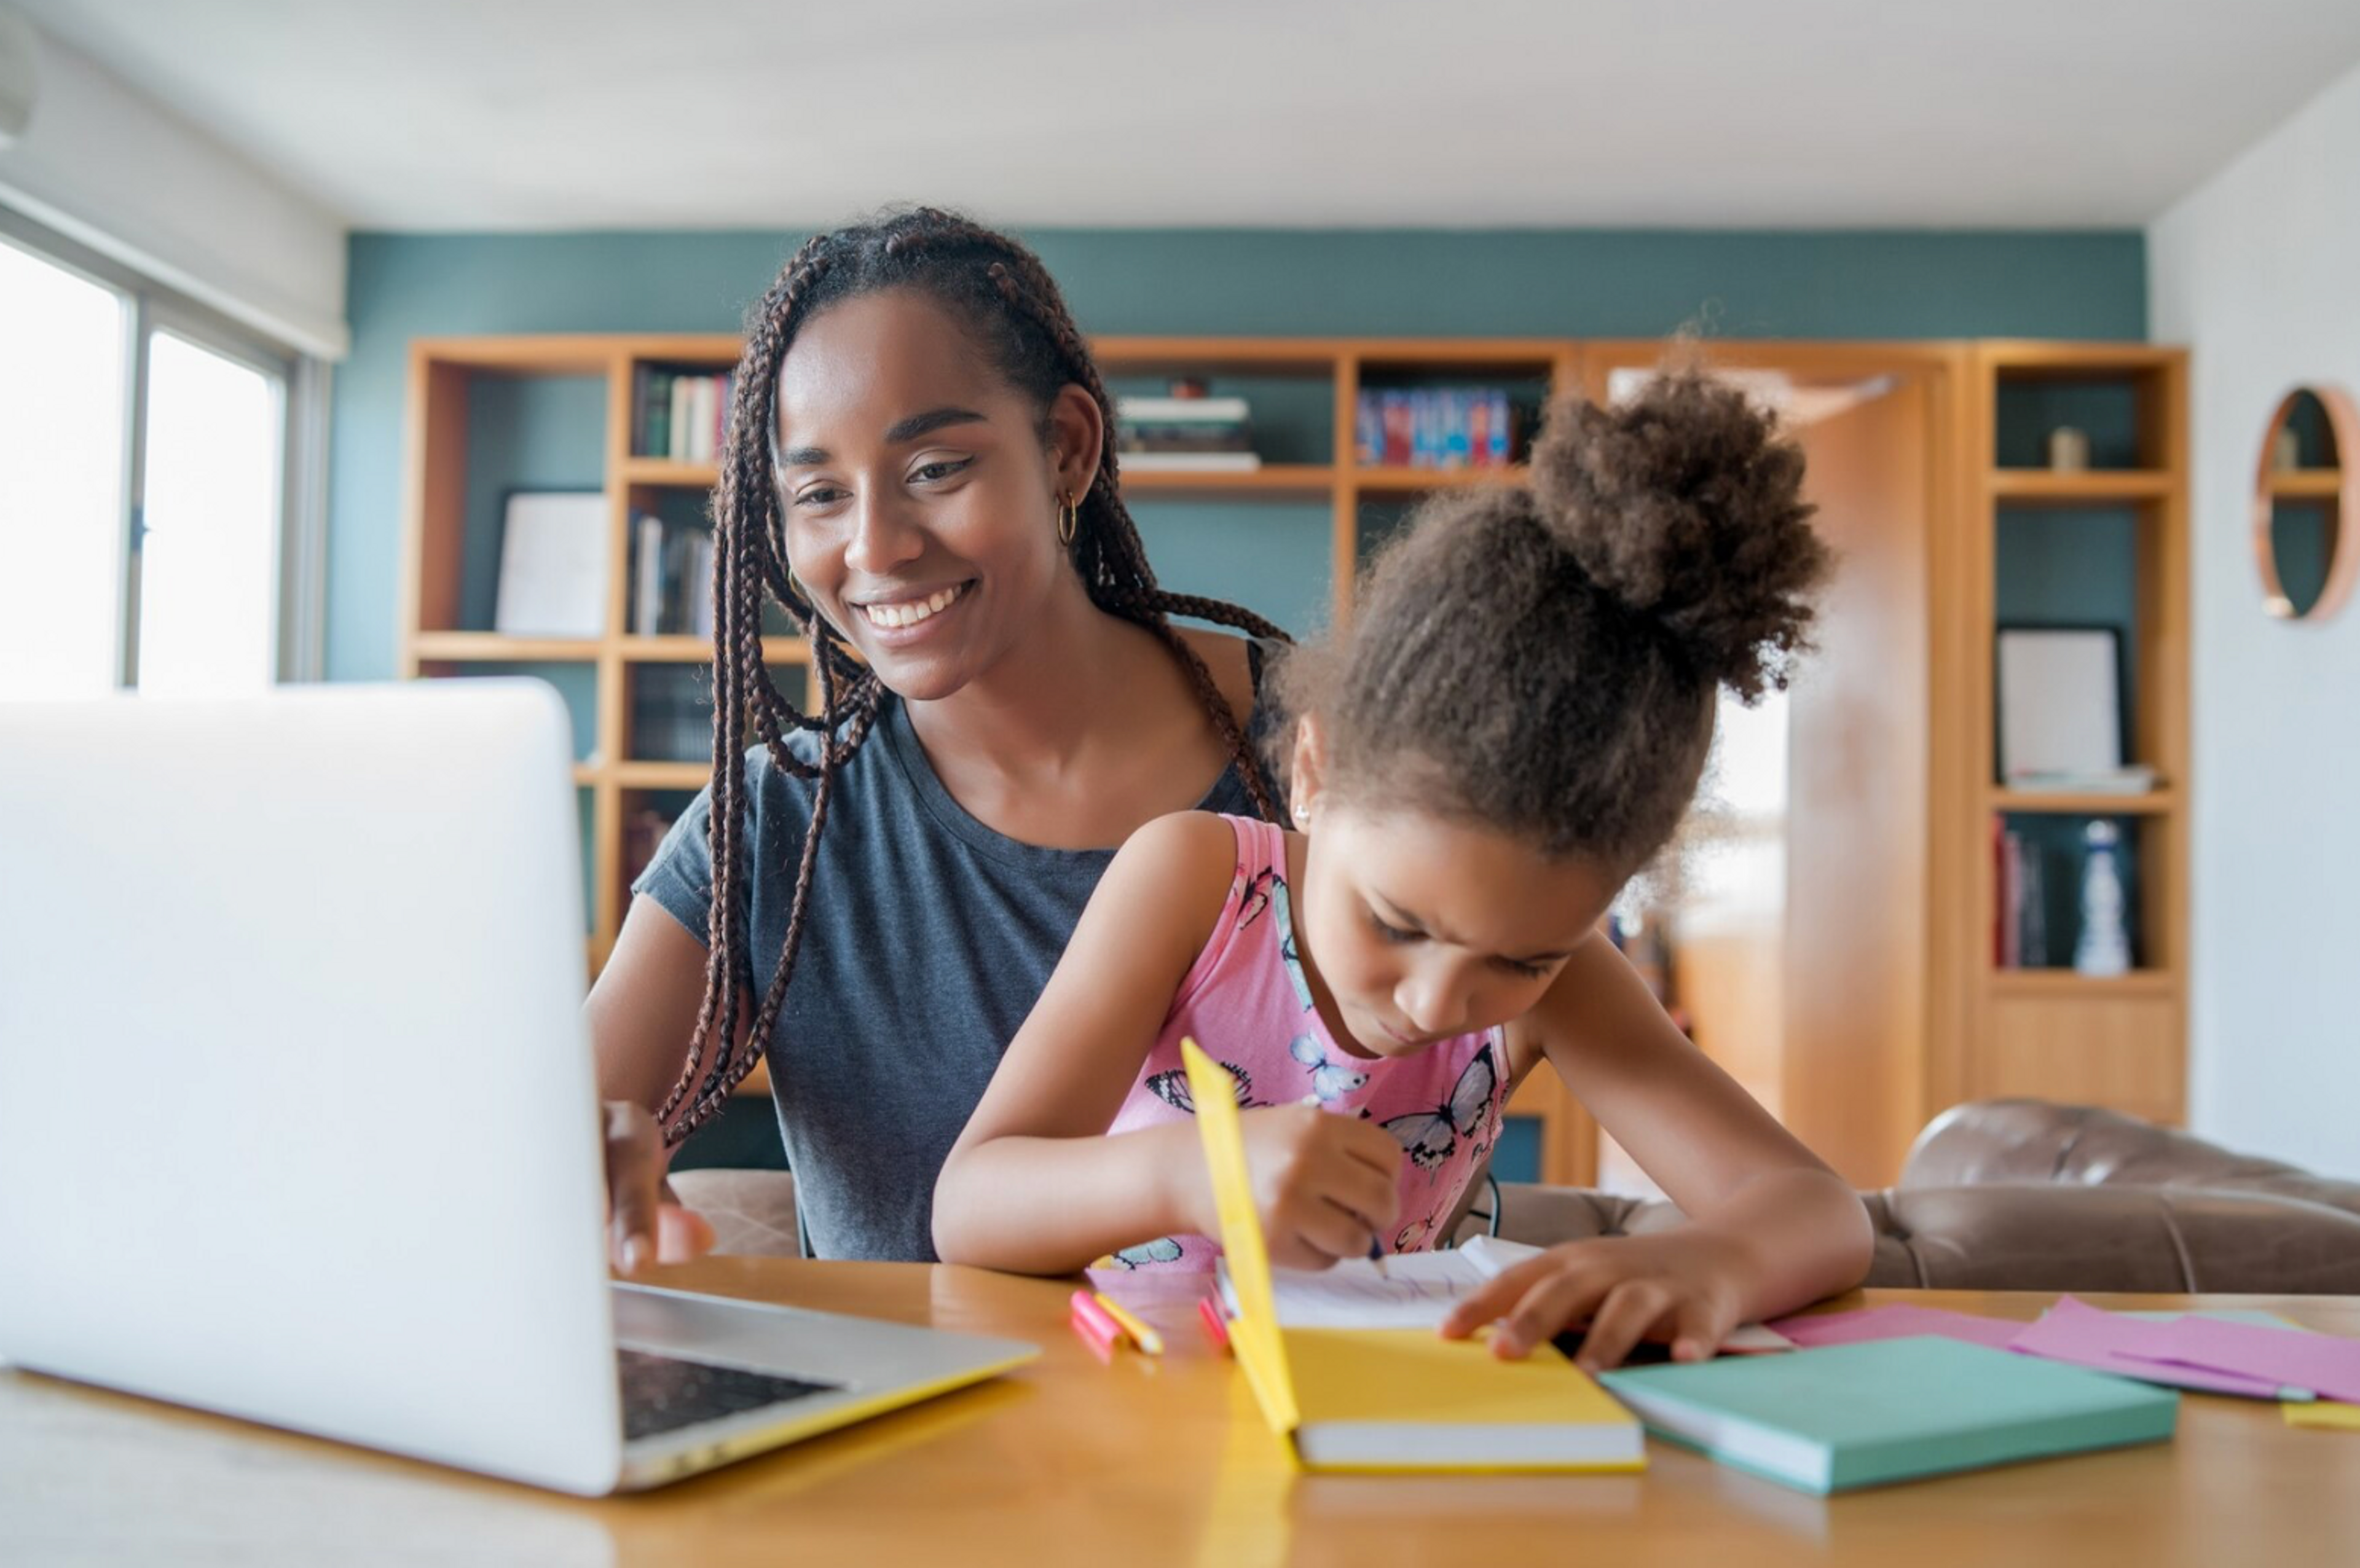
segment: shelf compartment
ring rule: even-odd
[[[489,633],[495,629],[507,502],[516,492],[598,493],[605,482],[608,379],[605,374],[584,374],[577,360],[563,354],[509,369],[454,358],[438,348],[422,345],[414,352],[412,394],[417,412],[432,411],[420,421],[410,501],[410,576],[405,624],[425,631]]]
[[[2071,968],[2081,932],[2081,885],[2086,858],[2085,831],[2092,821],[2108,821],[2117,831],[2115,862],[2125,898],[2122,915],[2135,973],[2169,968],[2173,955],[2168,895],[2176,877],[2170,818],[2112,809],[2096,812],[2024,812],[2003,815],[1998,819],[2025,848],[2025,873],[2038,872],[2040,897],[2037,907],[2027,904],[2022,911],[2023,968],[2000,968],[1995,952],[1985,955],[1992,975],[2060,975],[2081,978]],[[1992,875],[1994,920],[2009,918],[2001,870],[1995,864]]]
[[[2087,440],[2090,465],[2096,471],[2135,470],[2167,466],[2161,416],[2167,384],[2166,358],[2143,363],[2136,357],[2063,344],[2003,346],[1986,353],[1994,372],[1991,462],[1999,468],[2046,469],[2050,432],[2063,426],[2080,430]]]

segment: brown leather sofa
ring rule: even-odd
[[[2023,1100],[1962,1104],[1935,1119],[1916,1140],[1896,1187],[1862,1194],[1878,1231],[1869,1286],[1893,1288],[2169,1292],[2360,1293],[2360,1184],[2322,1178],[2281,1163],[2246,1157],[2115,1112]],[[1680,1219],[1672,1204],[1575,1189],[1504,1182],[1498,1191],[1498,1234],[1535,1244],[1661,1230]],[[777,1171],[693,1171],[673,1177],[682,1199],[714,1222],[722,1252],[792,1256],[798,1250],[791,1177]],[[1462,1239],[1491,1225],[1481,1196],[1459,1230]]]

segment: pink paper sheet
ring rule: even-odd
[[[2189,1319],[2154,1322],[2114,1314],[2066,1295],[2037,1323],[2020,1330],[2005,1346],[2011,1350],[2161,1385],[2274,1400],[2280,1397],[2281,1382],[2152,1359],[2165,1334]]]
[[[2360,1341],[2293,1328],[2274,1328],[2187,1316],[2157,1326],[2158,1332],[2134,1353],[2138,1359],[2245,1377],[2307,1390],[2330,1399],[2360,1403]]]
[[[1797,1315],[1778,1320],[1768,1325],[1804,1349],[1911,1336],[1939,1336],[2005,1349],[2022,1327],[2021,1323],[1939,1309],[1905,1305],[1891,1305],[1838,1312]]]

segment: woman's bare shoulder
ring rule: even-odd
[[[1257,704],[1250,640],[1239,634],[1190,626],[1175,627],[1193,651],[1205,662],[1219,692],[1240,722],[1247,720]]]

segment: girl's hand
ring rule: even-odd
[[[1373,1123],[1301,1105],[1251,1109],[1240,1118],[1253,1197],[1273,1265],[1322,1269],[1339,1258],[1369,1256],[1371,1239],[1389,1233],[1397,1218],[1399,1166],[1403,1156],[1399,1142]],[[1205,1234],[1218,1235],[1218,1215],[1208,1212],[1200,1228]]]
[[[1458,1305],[1441,1325],[1445,1337],[1462,1338],[1497,1320],[1491,1348],[1502,1358],[1518,1358],[1561,1332],[1589,1324],[1577,1362],[1586,1372],[1615,1367],[1643,1338],[1670,1342],[1675,1361],[1705,1360],[1738,1323],[1754,1268],[1745,1249],[1735,1241],[1692,1225],[1676,1232],[1644,1236],[1596,1238],[1561,1245],[1509,1269]]]

